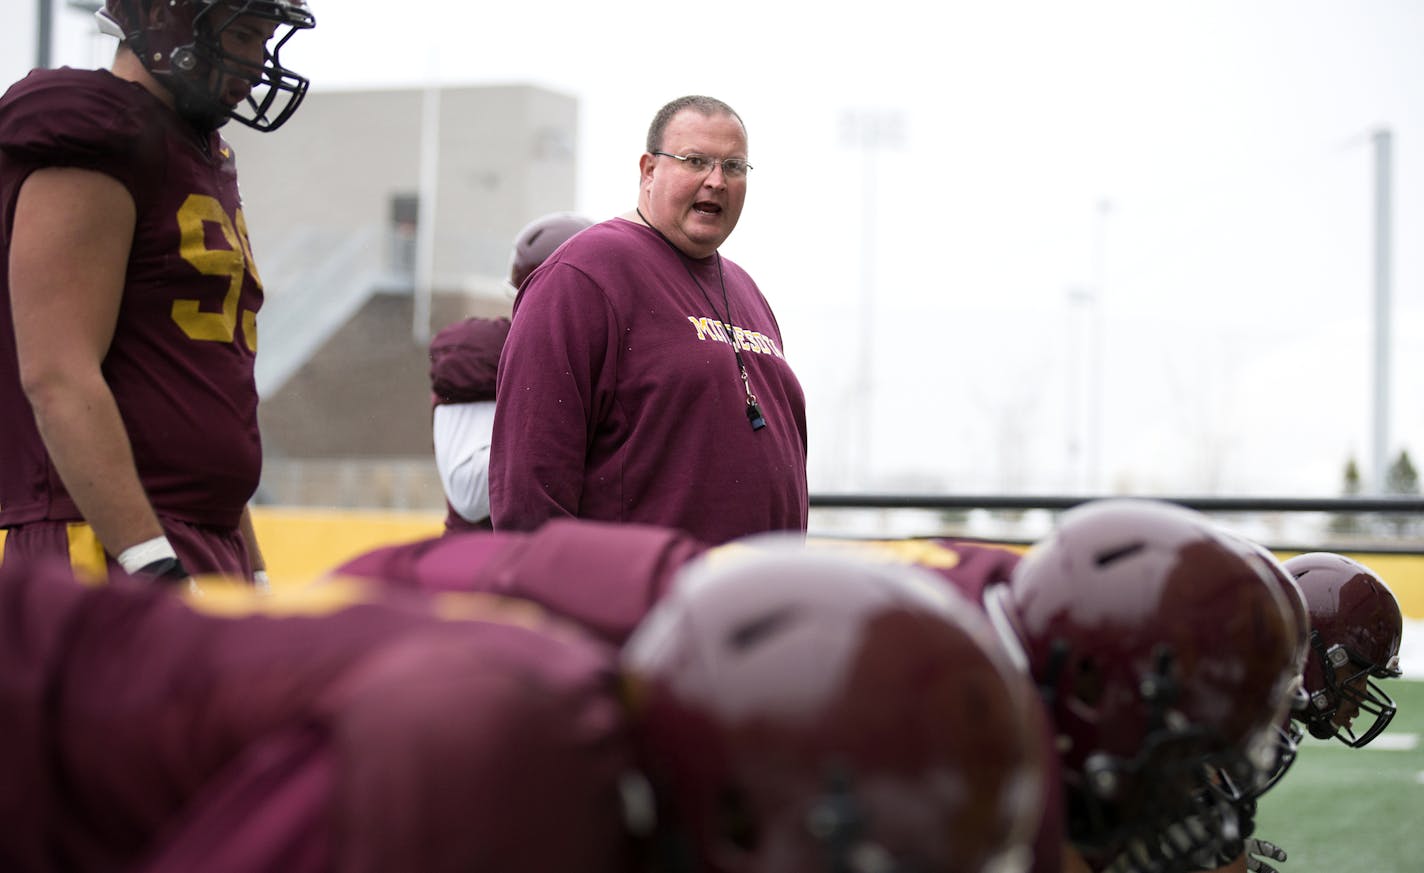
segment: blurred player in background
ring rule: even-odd
[[[756,552],[691,565],[618,653],[525,601],[474,594],[420,595],[343,579],[303,592],[255,593],[209,586],[188,602],[127,582],[85,589],[59,564],[11,562],[0,568],[0,625],[25,631],[0,638],[0,771],[0,868],[32,871],[468,871],[722,871],[993,873],[1022,869],[1028,833],[1041,813],[1044,759],[1032,686],[1014,670],[982,616],[916,569],[810,554],[800,550]],[[626,567],[644,566],[635,541],[629,540]]]
[[[565,242],[580,231],[595,224],[592,220],[572,212],[556,212],[545,215],[530,222],[516,235],[510,259],[510,273],[508,281],[511,293],[516,295],[528,277]]]
[[[447,501],[446,530],[493,529],[489,519],[488,470],[498,361],[511,325],[507,318],[467,318],[441,329],[432,340],[429,351],[433,410],[432,432],[436,462]],[[569,212],[548,214],[529,223],[517,234],[511,254],[509,284],[515,293],[531,272],[570,237],[594,222]]]
[[[110,70],[34,70],[0,100],[0,411],[0,524],[9,529],[5,557],[54,555],[101,574],[113,567],[167,580],[184,580],[190,571],[252,576],[264,568],[246,507],[260,479],[261,455],[254,376],[255,318],[264,296],[248,239],[232,151],[217,130],[230,119],[260,130],[274,130],[292,115],[307,91],[307,80],[282,66],[278,54],[292,34],[316,23],[304,0],[108,0],[99,14],[102,30],[121,39]]]

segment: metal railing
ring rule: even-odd
[[[1323,549],[1346,552],[1424,554],[1424,498],[1417,496],[1369,496],[1330,498],[1185,496],[1143,495],[1144,499],[1159,500],[1185,506],[1209,515],[1272,548],[1296,551]],[[809,496],[813,515],[812,533],[859,536],[959,536],[1029,544],[1049,532],[1055,514],[1093,500],[1127,495],[1014,495],[992,494],[944,495],[878,493],[816,493]]]
[[[1036,495],[939,495],[821,493],[809,495],[811,508],[892,508],[944,510],[987,509],[1044,509],[1061,510],[1094,500],[1124,495],[1062,496]],[[1413,496],[1318,498],[1218,497],[1211,496],[1187,497],[1151,495],[1144,498],[1170,502],[1205,512],[1319,512],[1342,513],[1379,512],[1424,515],[1424,498]]]

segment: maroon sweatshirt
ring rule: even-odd
[[[676,527],[714,545],[751,533],[779,530],[805,531],[808,511],[804,393],[784,353],[779,328],[768,303],[747,273],[726,258],[686,259],[646,226],[615,218],[580,232],[530,275],[516,301],[513,322],[500,362],[490,473],[492,517],[496,530],[534,530],[550,518],[569,517]],[[748,420],[745,390],[735,361],[739,351],[767,426],[755,431]]]

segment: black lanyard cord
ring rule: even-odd
[[[766,428],[766,420],[750,387],[748,373],[735,337],[735,333],[731,320],[730,304],[723,274],[719,251],[714,253],[725,312],[725,317],[718,310],[691,268],[687,256],[642,214],[640,209],[634,209],[639,218],[663,240],[674,252],[713,313],[722,323],[725,329],[728,343],[733,349],[736,363],[746,396],[746,415],[754,431]]]

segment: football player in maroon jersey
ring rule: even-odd
[[[811,542],[812,549],[851,556],[864,552],[930,569],[985,610],[1044,694],[1052,726],[1043,744],[1061,754],[1062,778],[1051,786],[1034,853],[1034,870],[1182,871],[1196,868],[1198,857],[1230,856],[1240,850],[1239,824],[1229,796],[1214,783],[1220,772],[1245,785],[1269,764],[1275,727],[1283,720],[1297,668],[1298,636],[1280,587],[1253,548],[1221,533],[1197,512],[1149,501],[1100,501],[1065,514],[1057,531],[1029,551],[1027,561],[1007,549],[955,541]],[[562,521],[524,538],[511,534],[473,535],[382,549],[349,562],[341,571],[434,590],[479,590],[529,598],[619,643],[669,590],[678,565],[703,547],[675,531]],[[644,539],[643,562],[625,574],[616,559],[621,538]],[[712,558],[757,548],[756,537],[713,551]],[[1222,603],[1240,610],[1241,621],[1221,621]],[[1158,834],[1169,833],[1173,841],[1158,846]]]
[[[108,0],[99,14],[102,29],[121,40],[109,70],[35,70],[0,97],[0,442],[0,525],[8,529],[6,556],[58,555],[101,576],[114,567],[166,580],[180,580],[197,571],[252,577],[264,568],[247,511],[262,464],[254,377],[255,317],[264,296],[250,246],[231,149],[217,129],[231,119],[260,130],[274,130],[290,117],[306,93],[308,81],[280,64],[280,49],[295,32],[315,25],[305,0]]]
[[[922,561],[972,591],[1004,578],[1018,556],[1000,549],[948,542],[911,550],[905,560],[889,561],[874,544],[845,541],[816,542],[809,551],[799,543],[788,546],[776,535],[746,539],[713,550],[683,532],[658,527],[561,519],[549,522],[532,534],[503,532],[462,534],[378,549],[347,562],[333,574],[335,578],[354,576],[429,592],[474,591],[530,600],[615,644],[624,646],[651,610],[670,595],[684,567],[705,554],[710,567],[749,555],[805,552],[807,558],[833,567],[838,560],[853,566],[868,559],[884,564],[911,566]],[[1062,845],[1061,808],[1049,732],[1042,728],[1042,713],[1033,713],[1024,717],[1040,725],[1037,741],[1048,769],[1046,805],[1037,812],[1038,843],[1029,859],[1035,871],[1059,871]],[[772,589],[788,574],[762,573],[763,584]],[[954,591],[956,601],[968,609],[970,602]]]
[[[1297,744],[1307,730],[1319,740],[1334,738],[1352,749],[1365,746],[1385,730],[1397,711],[1397,705],[1375,680],[1398,678],[1403,622],[1399,603],[1383,579],[1366,566],[1346,556],[1322,551],[1297,555],[1278,565],[1298,593],[1302,639],[1297,659],[1302,689],[1297,704],[1291,709],[1290,722],[1279,740],[1280,750],[1274,770],[1242,798],[1243,820],[1253,816],[1257,799],[1278,782],[1296,759]],[[1221,870],[1277,873],[1268,860],[1285,861],[1288,853],[1279,845],[1248,836],[1243,857]],[[1357,731],[1354,722],[1364,714],[1369,722]]]
[[[200,596],[181,599],[127,581],[85,588],[62,565],[13,561],[0,568],[0,626],[24,630],[0,637],[0,818],[0,868],[33,871],[423,871],[507,870],[612,873],[915,871],[922,873],[995,873],[1023,868],[1028,834],[1041,814],[1045,756],[1033,686],[1015,670],[984,616],[919,569],[809,553],[800,548],[725,555],[689,566],[618,652],[529,603],[477,593],[421,594],[341,578],[315,589],[269,595],[199,583]],[[660,568],[666,540],[627,540],[625,572]]]
[[[1062,773],[1060,790],[1067,835],[1061,870],[1165,873],[1199,869],[1199,859],[1238,856],[1242,840],[1232,784],[1250,784],[1270,762],[1276,726],[1284,720],[1297,667],[1298,635],[1278,582],[1253,547],[1216,529],[1203,515],[1170,504],[1138,500],[1102,500],[1065,512],[1052,534],[1036,544],[1016,564],[1012,553],[971,546],[964,562],[936,555],[925,540],[897,547],[979,601],[1043,694]],[[1236,620],[1223,622],[1219,611],[1224,603],[1236,612]],[[1041,833],[1038,853],[1049,854]]]
[[[110,585],[83,587],[63,563],[17,559],[0,566],[0,626],[24,630],[0,635],[0,814],[0,869],[44,873],[126,870],[134,873],[520,870],[625,873],[634,852],[622,826],[618,785],[632,761],[612,650],[532,607],[470,594],[434,599],[392,589],[347,583],[328,586],[318,596],[260,595],[248,586],[216,586],[197,576],[203,596],[182,598],[119,576]]]
[[[1310,620],[1309,650],[1303,677],[1308,702],[1300,719],[1312,736],[1322,739],[1334,738],[1352,748],[1364,747],[1381,734],[1398,711],[1394,701],[1374,680],[1400,677],[1399,661],[1403,624],[1401,606],[1383,579],[1363,564],[1339,554],[1315,552],[1292,557],[1283,564],[1294,576],[1304,596]],[[1358,730],[1354,722],[1364,714],[1370,721]]]

